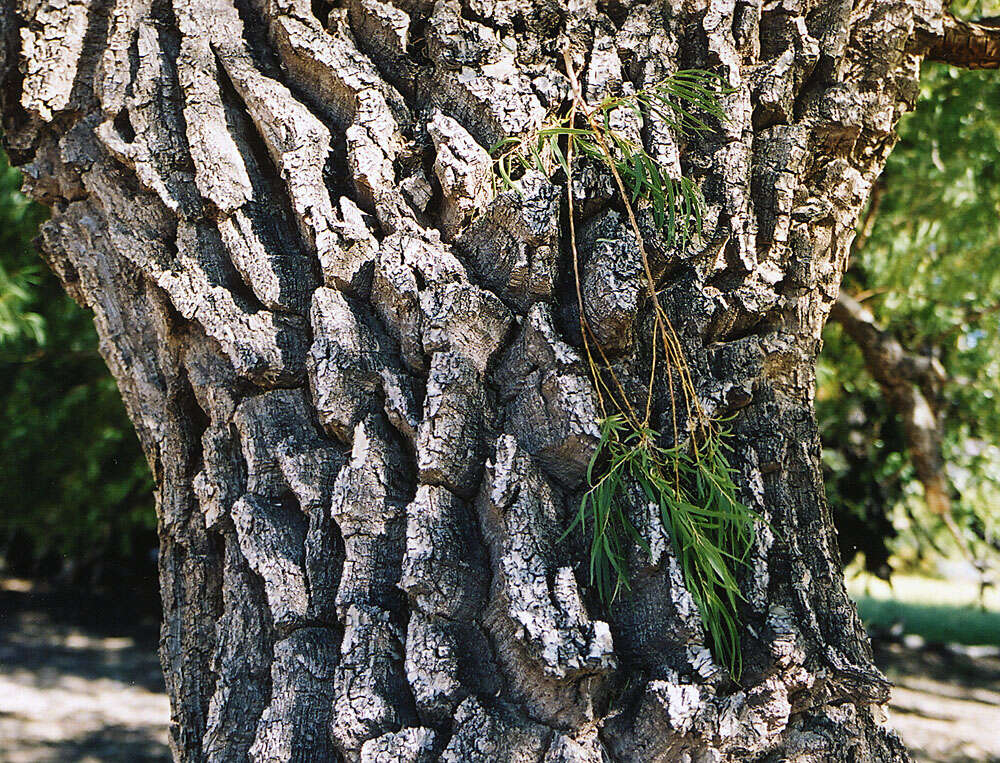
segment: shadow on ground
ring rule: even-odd
[[[109,597],[82,591],[52,591],[20,580],[0,580],[0,763],[90,763],[94,761],[170,761],[166,740],[169,711],[156,651],[158,626],[147,601],[140,602],[126,594]]]
[[[925,645],[919,648],[902,644],[875,641],[876,662],[894,684],[889,721],[910,749],[917,763],[1000,763],[1000,649],[961,649],[940,645]]]
[[[56,742],[46,740],[17,744],[11,749],[0,753],[0,761],[29,761],[41,763],[90,763],[94,761],[134,761],[138,763],[170,763],[171,757],[161,734],[154,729],[139,729],[118,725],[114,725]]]
[[[0,578],[0,763],[69,763],[170,761],[166,740],[169,710],[156,653],[158,633],[155,604],[123,595],[105,596],[88,592],[47,590],[23,581]],[[930,645],[879,637],[874,644],[877,663],[895,684],[889,724],[898,730],[918,763],[1000,763],[1000,649],[973,649]],[[961,612],[936,611],[933,618],[957,618]]]

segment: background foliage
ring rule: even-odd
[[[92,578],[121,567],[148,566],[155,543],[155,518],[148,469],[113,382],[97,350],[97,339],[89,314],[66,297],[54,275],[42,264],[31,243],[46,213],[19,194],[20,177],[0,153],[0,421],[0,551],[10,571],[23,574],[61,572]]]
[[[995,72],[962,72],[928,65],[917,110],[902,121],[900,141],[882,177],[880,198],[866,242],[854,254],[845,284],[908,349],[935,353],[950,378],[936,404],[944,411],[946,460],[955,518],[969,552],[985,568],[1000,543],[1000,201],[1000,79]],[[68,300],[29,244],[44,213],[17,193],[18,176],[0,155],[0,440],[0,553],[14,571],[65,572],[90,576],[125,565],[147,564],[155,544],[155,522],[148,471],[115,389],[96,350],[96,338],[88,314]],[[865,370],[860,351],[833,322],[826,329],[817,396],[828,488],[846,560],[860,552],[868,568],[882,573],[960,552],[956,542],[927,508],[913,470],[900,423]],[[990,15],[983,3],[955,4],[972,15]]]
[[[936,402],[943,414],[945,471],[952,490],[953,516],[962,531],[964,552],[939,518],[927,510],[920,483],[915,480],[901,425],[866,372],[858,349],[836,323],[828,323],[819,374],[818,411],[824,438],[828,489],[848,556],[858,549],[864,551],[869,568],[875,571],[894,553],[896,566],[929,560],[936,548],[945,555],[968,554],[984,569],[1000,543],[1000,328],[1000,79],[995,72],[973,72],[928,65],[924,71],[920,104],[900,125],[900,139],[879,182],[881,188],[868,239],[855,252],[844,284],[908,350],[930,353],[940,360],[949,378]]]

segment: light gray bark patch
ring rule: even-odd
[[[534,716],[555,724],[578,723],[594,716],[594,695],[600,696],[602,677],[617,665],[608,623],[592,620],[585,609],[572,569],[558,566],[558,538],[564,525],[560,497],[512,436],[501,436],[493,459],[487,465],[487,477],[479,501],[481,528],[490,550],[493,573],[490,607],[485,620],[495,642],[495,651],[515,695],[530,708]]]
[[[242,42],[243,26],[229,0],[213,0],[226,8],[218,12],[213,30],[213,48],[226,73],[243,102],[285,185],[300,232],[318,258],[327,282],[353,284],[360,265],[349,255],[356,250],[344,246],[337,232],[338,220],[322,175],[330,149],[330,132],[323,123],[282,84],[261,74],[253,65]]]
[[[753,169],[753,180],[759,222],[758,243],[765,252],[770,248],[783,249],[787,245],[791,223],[791,213],[795,200],[795,193],[799,183],[798,174],[805,156],[807,134],[801,126],[779,125],[761,132],[759,139],[761,143]]]
[[[207,529],[221,531],[227,527],[232,504],[246,492],[246,471],[238,436],[231,424],[239,401],[239,376],[217,344],[201,330],[197,324],[191,324],[186,333],[182,354],[183,366],[199,407],[209,418],[209,422],[201,436],[202,454],[202,467],[191,482],[198,499]]]
[[[445,488],[422,484],[407,509],[406,551],[399,585],[422,612],[458,620],[468,620],[482,608],[489,583],[484,568],[484,554],[478,543],[478,529],[472,506]]]
[[[345,133],[348,151],[347,159],[355,190],[362,206],[375,212],[385,232],[416,229],[411,213],[402,196],[396,180],[396,171],[393,163],[399,156],[402,142],[397,125],[383,95],[374,88],[358,93],[358,106],[354,121]]]
[[[419,612],[413,612],[410,618],[406,640],[406,675],[421,720],[437,725],[444,725],[450,722],[455,708],[470,693],[469,677],[461,675],[460,654],[468,651],[468,645],[461,642],[462,638],[470,635],[471,628]]]
[[[422,338],[425,319],[420,304],[421,292],[427,288],[465,280],[465,269],[448,247],[432,236],[422,237],[405,233],[395,233],[384,239],[378,253],[372,287],[371,300],[377,314],[386,325],[390,333],[399,343],[404,361],[412,372],[426,372],[427,368]]]
[[[260,230],[264,222],[261,208],[239,209],[228,217],[217,222],[220,236],[235,268],[260,302],[270,310],[304,314],[309,293],[316,285],[310,262],[299,250],[295,239],[282,241],[279,250],[275,252],[275,245],[264,240]],[[294,235],[294,229],[287,229],[286,233]]]
[[[597,407],[592,385],[584,375],[578,354],[557,336],[546,308],[535,306],[523,322],[520,333],[498,363],[496,374],[509,428],[516,436],[520,445],[535,457],[550,475],[566,486],[573,487],[582,479],[599,441]]]
[[[376,325],[352,305],[342,293],[321,287],[314,292],[310,314],[314,340],[307,359],[310,388],[320,421],[326,430],[344,442],[350,442],[355,426],[369,413],[383,406],[390,421],[411,443],[415,440],[419,417],[409,377],[399,366],[394,347]]]
[[[547,728],[517,714],[509,708],[498,705],[487,707],[477,698],[471,696],[459,706],[454,717],[455,730],[441,757],[442,763],[493,763],[498,760],[513,763],[541,763],[553,733]]]
[[[556,733],[545,755],[543,763],[604,763],[606,756],[603,751],[595,730],[582,733],[578,739],[560,733]]]
[[[139,22],[136,34],[136,61],[135,74],[130,83],[131,92],[126,99],[128,124],[133,135],[122,134],[113,120],[105,121],[96,128],[95,133],[109,153],[132,170],[143,187],[155,193],[169,210],[187,219],[201,215],[203,205],[190,168],[173,159],[188,151],[180,104],[173,100],[171,86],[177,77],[176,66],[151,23]]]
[[[21,95],[21,104],[26,110],[34,112],[44,121],[51,121],[55,114],[73,106],[73,92],[88,27],[92,3],[85,0],[59,2],[55,0],[43,0],[25,8],[25,13],[32,13],[31,22],[20,29],[22,55],[27,64]]]
[[[441,67],[460,71],[465,66],[475,66],[495,61],[500,52],[499,42],[494,31],[488,27],[465,19],[462,14],[462,4],[456,0],[438,0],[428,21],[427,36],[428,56]]]
[[[229,201],[215,200],[223,205],[218,212],[217,225],[230,257],[246,284],[263,304],[270,309],[302,314],[307,310],[310,292],[316,287],[315,256],[308,238],[303,239],[291,202],[279,178],[275,177],[271,156],[230,83],[216,65],[215,52],[207,50],[212,69],[226,87],[219,90],[223,123],[213,124],[213,131],[202,148],[205,169],[196,171],[212,177],[211,184]],[[232,162],[237,162],[249,185],[249,190],[244,194],[243,181],[228,174]],[[226,208],[245,196],[245,202],[230,210]],[[227,155],[230,149],[237,153],[232,158]]]
[[[93,87],[94,94],[100,104],[105,117],[114,118],[121,112],[126,102],[127,89],[131,79],[130,52],[139,21],[147,19],[150,13],[152,0],[113,0],[108,11],[106,46],[95,68]]]
[[[285,761],[300,763],[332,759],[335,753],[330,735],[329,724],[334,696],[334,674],[338,659],[336,643],[330,630],[325,628],[300,628],[275,644],[272,668],[272,700],[260,719],[249,757],[254,763]]]
[[[623,661],[658,676],[671,671],[687,674],[700,672],[702,681],[707,678],[722,679],[722,674],[705,645],[704,630],[696,604],[684,585],[683,575],[669,534],[664,527],[659,506],[650,502],[638,485],[633,485],[620,497],[630,521],[643,539],[646,548],[635,545],[629,549],[625,563],[631,585],[620,592],[608,613],[617,652]]]
[[[411,123],[409,111],[400,94],[380,76],[372,63],[356,47],[350,34],[344,30],[325,31],[308,9],[302,13],[276,8],[277,15],[271,20],[271,32],[278,54],[296,87],[306,93],[312,104],[346,131],[348,168],[361,204],[376,213],[387,232],[407,227],[410,215],[397,186],[393,161],[398,157],[403,143],[399,125]]]
[[[462,18],[460,4],[455,0],[438,0],[429,19],[428,54],[436,66],[428,84],[431,103],[446,114],[458,120],[481,145],[491,146],[504,137],[521,134],[540,124],[546,113],[532,90],[530,80],[518,69],[514,54],[497,40],[495,31],[483,25]]]
[[[554,292],[560,241],[559,208],[562,190],[539,173],[531,171],[519,180],[519,188],[501,192],[455,240],[455,247],[480,282],[519,311],[526,311],[534,302],[548,300]]]
[[[292,517],[299,507],[284,505],[279,499],[266,499],[250,493],[235,502],[231,511],[240,547],[250,566],[263,580],[269,606],[273,614],[276,627],[285,629],[303,624],[308,617],[309,595],[305,569],[304,548],[306,529],[304,515],[297,522]]]
[[[489,581],[484,571],[485,562],[471,506],[444,488],[422,485],[408,507],[407,544],[400,585],[416,608],[411,611],[406,644],[406,673],[421,719],[436,724],[447,723],[458,703],[474,691],[490,693],[496,690],[496,674],[486,636],[474,622],[485,602]]]
[[[304,332],[297,321],[265,310],[256,309],[232,289],[233,274],[216,230],[205,223],[170,222],[164,207],[153,198],[127,196],[117,172],[110,167],[95,164],[84,176],[87,186],[99,192],[111,223],[109,233],[116,246],[169,295],[176,309],[186,318],[198,321],[209,336],[218,341],[239,373],[256,380],[287,383],[299,379],[304,373]],[[176,225],[176,239],[164,241],[162,236],[152,237],[151,230],[174,230]]]
[[[411,18],[405,10],[379,0],[351,0],[348,6],[348,15],[351,27],[359,46],[372,60],[389,81],[408,97],[413,97],[414,83],[417,66],[407,57],[407,50],[411,42],[409,33]]]
[[[358,101],[358,95],[369,90],[376,90],[392,110],[393,122],[408,123],[409,110],[399,93],[381,77],[369,59],[357,49],[349,35],[326,32],[308,9],[304,14],[279,14],[271,22],[272,35],[276,49],[294,84],[309,97],[314,104],[328,114],[343,128],[351,124],[362,109]]]
[[[398,731],[404,726],[413,725],[415,716],[402,666],[402,635],[385,610],[351,604],[344,615],[344,634],[335,677],[336,694],[331,725],[331,733],[340,752],[350,761],[359,761],[363,743],[388,733]]]
[[[756,97],[753,120],[758,129],[775,124],[786,124],[794,120],[795,100],[805,82],[812,73],[819,59],[821,50],[820,42],[812,34],[829,34],[834,30],[829,27],[813,29],[811,35],[807,19],[802,16],[786,16],[783,20],[779,14],[769,14],[762,17],[762,32],[766,30],[766,35],[761,37],[762,53],[769,62],[750,77],[750,86]]]
[[[298,511],[291,507],[283,519],[297,544],[302,533],[301,546],[282,552],[302,568],[307,589],[307,615],[310,620],[331,621],[334,615],[334,604],[341,554],[335,530],[332,526],[329,509],[332,486],[345,457],[315,426],[302,390],[280,390],[249,398],[241,403],[235,413],[234,422],[239,433],[249,477],[247,487],[251,494],[285,506],[293,494]],[[278,522],[282,515],[275,515]]]
[[[174,0],[173,7],[182,37],[177,64],[179,82],[185,98],[184,115],[187,139],[195,169],[195,181],[201,196],[215,204],[223,214],[231,214],[252,197],[253,190],[247,169],[228,127],[219,84],[215,56],[211,49],[210,19],[193,0]]]
[[[446,239],[450,240],[461,231],[470,217],[488,202],[492,194],[490,181],[493,162],[490,156],[459,123],[440,112],[436,112],[426,126],[436,151],[434,170],[442,189],[443,197],[442,224]]]
[[[351,457],[338,474],[332,492],[331,514],[339,528],[345,544],[345,559],[336,601],[339,615],[342,621],[351,605],[374,607],[397,612],[402,608],[402,596],[397,587],[405,545],[405,506],[409,499],[408,466],[391,430],[378,416],[370,416],[355,427]]]
[[[583,84],[584,96],[590,103],[599,103],[606,96],[619,94],[623,83],[622,65],[617,45],[613,35],[613,26],[599,23],[595,31],[588,64]]]
[[[423,168],[418,168],[415,172],[402,180],[399,184],[400,189],[411,206],[417,211],[425,214],[434,196],[434,190]]]
[[[380,386],[375,359],[376,350],[369,335],[342,293],[328,288],[323,288],[314,292],[310,314],[314,340],[307,361],[311,392],[322,424],[329,432],[345,442],[349,442],[355,426],[372,410],[375,397]]]
[[[467,283],[450,283],[438,288],[424,290],[420,295],[420,308],[424,317],[422,324],[422,342],[425,352],[450,351],[467,359],[481,374],[485,373],[496,352],[504,345],[513,322],[510,312],[493,293]]]
[[[480,372],[466,359],[451,352],[436,352],[432,357],[424,402],[424,408],[416,443],[418,475],[421,483],[429,485],[442,485],[460,496],[471,498],[478,488],[484,460],[487,454],[484,439],[486,397]]]
[[[787,725],[792,708],[789,697],[791,691],[802,686],[794,683],[792,687],[775,675],[749,689],[726,696],[718,695],[711,686],[679,681],[676,674],[668,674],[670,678],[648,682],[634,716],[615,719],[610,728],[611,750],[622,760],[631,763],[647,762],[662,763],[693,757],[709,743],[713,749],[724,751],[717,759],[728,753],[745,756],[759,755],[768,749],[768,737]],[[664,747],[662,739],[671,739],[671,743]]]
[[[775,665],[755,684],[728,695],[719,692],[710,684],[697,684],[685,680],[672,671],[666,671],[665,678],[648,682],[635,714],[618,716],[605,729],[604,736],[614,754],[624,761],[674,761],[689,755],[693,757],[709,746],[723,761],[761,755],[763,760],[786,760],[785,756],[772,748],[773,735],[790,725],[788,736],[792,748],[809,749],[829,755],[844,736],[859,733],[858,728],[873,720],[851,703],[845,703],[843,713],[832,719],[828,735],[798,730],[793,717],[797,693],[813,688],[816,677],[804,667],[806,658],[801,641],[801,634],[785,607],[775,606],[767,615],[767,629]],[[897,753],[882,757],[891,742],[876,735],[875,753],[861,755],[863,760],[898,761]],[[662,739],[672,739],[671,744],[663,746]]]
[[[240,436],[249,474],[248,489],[260,495],[278,496],[291,489],[304,506],[320,504],[329,499],[331,481],[343,459],[330,440],[324,437],[314,425],[311,410],[302,389],[273,391],[244,399],[236,410],[234,420]]]
[[[545,112],[533,91],[529,80],[515,71],[508,52],[504,49],[499,61],[478,67],[463,67],[460,72],[441,68],[435,69],[435,83],[431,95],[431,101],[436,108],[459,121],[481,145],[492,146],[503,138],[524,134],[542,123]]]
[[[305,540],[305,566],[310,595],[309,612],[311,620],[328,623],[334,619],[336,594],[339,584],[343,554],[340,537],[330,515],[329,498],[335,475],[344,460],[340,453],[322,445],[312,450],[288,451],[279,453],[279,462],[286,481],[308,517],[308,524]]]
[[[390,761],[401,763],[431,763],[434,759],[434,751],[436,736],[432,729],[424,727],[408,727],[394,733],[389,733],[363,743],[361,754],[361,763],[386,763]]]
[[[232,505],[245,491],[245,476],[241,475],[242,465],[239,456],[239,445],[227,426],[220,426],[213,424],[208,427],[202,436],[203,466],[192,482],[193,488],[198,498],[204,516],[206,528],[216,530],[229,518]],[[242,481],[243,485],[237,484]]]

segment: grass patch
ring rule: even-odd
[[[872,577],[860,575],[848,581],[848,589],[857,604],[862,619],[868,628],[887,629],[900,624],[905,634],[919,635],[929,642],[1000,646],[1000,591],[990,590],[980,598],[978,585],[971,581],[949,581],[910,575],[894,575],[892,585]]]
[[[1000,613],[979,610],[968,607],[959,607],[939,605],[923,605],[891,600],[885,600],[863,597],[857,600],[859,612],[867,627],[890,628],[897,624],[902,624],[904,633],[918,635],[929,642],[1000,646]]]

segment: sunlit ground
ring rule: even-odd
[[[892,585],[866,575],[849,579],[848,587],[868,628],[875,636],[876,661],[895,685],[890,710],[890,724],[900,733],[918,761],[947,761],[951,763],[995,762],[1000,760],[1000,592],[992,588],[983,589],[973,580],[939,580],[916,576],[894,575]]]

